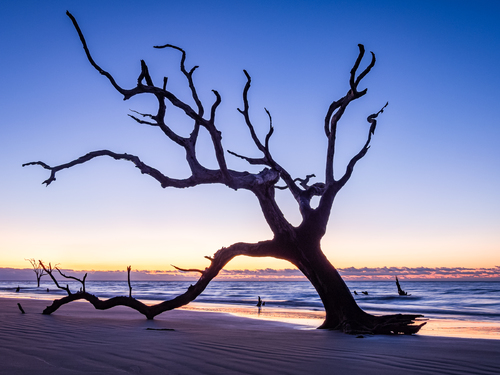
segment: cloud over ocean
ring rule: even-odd
[[[405,267],[376,267],[370,268],[366,267],[360,268],[351,267],[338,269],[343,278],[348,281],[381,280],[392,280],[396,276],[403,280],[451,280],[455,281],[462,280],[466,281],[477,280],[483,280],[500,281],[500,265],[490,268],[441,267],[417,267],[413,268]],[[298,269],[277,269],[267,268],[251,270],[246,269],[240,270],[222,270],[216,280],[249,280],[253,281],[260,280],[273,280],[294,281],[307,280]],[[151,281],[170,281],[195,280],[199,277],[197,272],[183,272],[175,270],[132,270],[132,278],[136,280]],[[104,271],[61,269],[67,274],[82,276],[88,272],[88,280],[127,280],[126,270]],[[0,281],[28,280],[36,278],[32,269],[0,268]]]

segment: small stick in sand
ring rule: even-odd
[[[20,303],[17,303],[18,306],[22,314],[25,314],[25,312]]]

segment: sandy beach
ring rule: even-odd
[[[419,335],[413,336],[367,336],[360,338],[332,331],[301,329],[296,325],[239,317],[223,313],[177,310],[162,314],[153,321],[147,321],[141,314],[126,308],[116,308],[106,311],[97,311],[90,304],[77,302],[65,306],[49,317],[40,313],[49,301],[2,298],[0,302],[0,345],[1,373],[10,374],[204,374],[477,374],[500,374],[500,340],[467,339]],[[27,314],[22,314],[16,305],[19,301]]]

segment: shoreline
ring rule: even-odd
[[[269,307],[264,307],[259,310],[257,307],[225,304],[219,303],[207,303],[194,301],[176,310],[229,314],[234,316],[262,321],[279,322],[289,324],[298,329],[316,329],[322,322],[324,318],[324,311],[316,311],[305,309],[296,309]],[[448,319],[426,318],[425,316],[419,321],[427,321],[427,324],[421,329],[417,335],[422,336],[430,336],[471,339],[477,339],[500,340],[500,322],[472,320]],[[53,300],[52,298],[38,298],[18,296],[12,299],[43,301],[46,303]],[[147,304],[153,304],[161,302],[154,300],[141,300]],[[69,304],[80,303],[91,305],[85,301],[76,301]],[[4,299],[8,299],[11,297],[0,297],[0,301]],[[143,316],[130,308],[131,312],[137,313],[141,317]],[[167,311],[161,315],[167,315],[172,312]],[[53,314],[58,314],[58,310]],[[64,305],[61,309],[65,309]],[[106,311],[112,311],[112,309]]]
[[[33,373],[70,374],[107,373],[180,374],[362,374],[483,374],[500,373],[500,340],[467,339],[419,335],[371,336],[358,337],[328,330],[300,329],[287,323],[245,318],[221,312],[174,310],[161,315],[150,321],[131,309],[118,307],[105,311],[96,310],[88,303],[74,302],[64,306],[54,314],[48,316],[41,314],[47,300],[1,298],[0,303],[0,352],[2,359],[2,370],[8,373],[24,374]],[[27,314],[22,314],[17,307],[19,301]]]
[[[291,324],[303,329],[315,329],[323,322],[324,316],[324,311],[298,310],[274,308],[269,307],[263,308],[258,313],[257,308],[240,307],[236,307],[225,305],[192,302],[188,305],[180,308],[184,310],[228,313],[237,316],[254,319],[272,321],[277,321]],[[420,336],[432,336],[471,339],[479,339],[500,340],[500,322],[451,319],[424,318],[419,318],[418,321],[427,321],[427,324],[416,334]]]

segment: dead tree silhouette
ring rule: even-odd
[[[267,135],[262,141],[258,136],[250,116],[248,94],[251,84],[251,75],[244,70],[246,81],[242,95],[243,107],[239,110],[250,133],[250,140],[261,153],[261,157],[250,157],[231,151],[227,153],[263,168],[258,174],[229,169],[226,160],[227,155],[222,144],[222,135],[216,124],[216,114],[223,97],[213,89],[214,101],[207,107],[201,101],[192,76],[198,67],[186,68],[186,53],[182,48],[169,44],[154,47],[158,49],[171,49],[180,54],[180,69],[187,81],[194,106],[180,99],[167,88],[167,78],[158,86],[154,84],[145,61],[141,61],[140,71],[135,87],[125,88],[118,84],[112,75],[100,67],[92,57],[83,34],[75,18],[67,12],[78,34],[88,61],[126,100],[138,95],[149,95],[155,97],[157,102],[157,112],[152,114],[133,111],[129,116],[140,124],[156,127],[165,136],[184,150],[192,176],[182,179],[172,178],[144,162],[136,155],[105,150],[93,151],[65,164],[51,166],[41,161],[31,162],[23,165],[38,165],[50,171],[50,177],[42,183],[48,185],[54,182],[58,172],[85,163],[102,156],[130,162],[142,173],[155,179],[162,187],[184,188],[208,184],[221,184],[235,190],[243,189],[255,194],[265,219],[274,235],[273,238],[255,243],[237,243],[220,249],[211,257],[207,257],[211,263],[205,270],[190,269],[201,274],[199,280],[184,293],[171,300],[148,306],[130,297],[116,297],[104,301],[86,292],[73,294],[56,301],[43,312],[49,314],[64,304],[79,299],[85,299],[100,310],[123,304],[137,310],[150,319],[163,312],[185,305],[196,298],[227,263],[237,256],[272,257],[288,261],[297,267],[314,286],[324,305],[326,316],[321,328],[335,329],[350,333],[416,333],[422,325],[415,325],[415,319],[420,315],[400,315],[374,316],[365,312],[358,306],[340,275],[321,250],[320,241],[325,234],[334,199],[351,177],[355,166],[367,153],[377,125],[377,119],[387,105],[367,117],[368,125],[364,144],[348,163],[346,168],[337,179],[334,164],[337,141],[337,127],[349,104],[365,95],[368,89],[359,89],[360,83],[376,64],[375,54],[371,53],[371,59],[365,69],[361,70],[360,65],[365,54],[364,46],[359,43],[359,53],[350,72],[348,89],[346,95],[332,102],[326,112],[323,125],[327,143],[324,182],[309,183],[314,174],[304,178],[294,178],[273,156],[270,145],[270,140],[274,132],[271,114],[266,110],[269,122]],[[275,198],[276,188],[286,188],[297,203],[303,221],[295,227],[286,219]],[[186,137],[175,132],[165,120],[168,105],[180,109],[192,122],[191,134]],[[218,166],[215,170],[205,167],[196,154],[197,141],[201,131],[208,132]],[[313,197],[319,197],[319,203],[315,208],[310,204]]]

